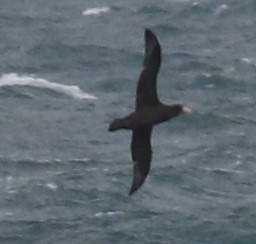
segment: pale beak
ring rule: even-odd
[[[192,110],[186,107],[182,107],[182,112],[186,114],[191,114],[192,112]]]

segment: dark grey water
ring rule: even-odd
[[[241,1],[190,0],[132,1],[69,1],[12,0],[0,2],[0,194],[0,243],[76,244],[85,243],[215,243],[256,244],[256,176],[255,151],[256,121],[255,108],[256,86],[256,5],[253,0]],[[180,102],[193,109],[194,113],[190,116],[182,116],[157,127],[153,134],[153,144],[154,154],[150,176],[141,190],[131,197],[127,196],[132,176],[132,166],[129,149],[130,132],[107,133],[108,123],[115,117],[124,115],[133,109],[136,84],[141,68],[144,46],[143,33],[145,27],[152,29],[160,39],[163,52],[163,63],[159,78],[159,93],[162,100],[169,103]]]

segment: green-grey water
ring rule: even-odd
[[[256,244],[256,212],[256,154],[255,150],[256,122],[255,108],[256,86],[256,5],[253,0],[241,1],[198,0],[102,1],[80,1],[1,0],[0,5],[0,226],[0,243],[74,244],[87,243],[155,243],[196,244],[203,243]],[[136,83],[142,67],[145,28],[149,28],[159,37],[163,53],[163,61],[158,81],[159,97],[166,103],[183,103],[194,111],[191,115],[176,118],[155,128],[152,139],[154,153],[150,175],[141,189],[130,198],[128,194],[132,178],[132,164],[130,156],[130,132],[108,133],[108,124],[113,118],[128,114],[134,107]]]

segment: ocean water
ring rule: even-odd
[[[152,243],[199,244],[203,243],[256,244],[256,116],[255,112],[256,102],[256,5],[254,0],[239,1],[231,0],[188,0],[98,1],[67,0],[57,1],[23,0],[2,0],[0,10],[0,222],[0,243],[36,244],[127,243]],[[149,177],[141,189],[130,198],[128,194],[132,178],[132,164],[130,156],[130,132],[124,131],[113,133],[107,132],[108,124],[112,119],[129,113],[134,107],[136,83],[142,66],[145,28],[149,28],[159,37],[163,53],[163,61],[158,81],[159,97],[166,103],[182,103],[193,110],[193,114],[176,118],[155,128],[152,138],[153,150],[152,168]]]

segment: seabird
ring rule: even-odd
[[[121,129],[125,129],[132,130],[131,149],[131,155],[133,162],[133,180],[129,195],[131,195],[141,187],[149,173],[152,156],[151,137],[153,126],[166,121],[183,113],[191,113],[191,110],[180,104],[167,105],[160,102],[157,92],[156,85],[158,72],[161,64],[161,47],[157,38],[151,30],[145,28],[145,55],[143,65],[143,69],[140,75],[137,86],[135,111],[127,116],[113,120],[109,126],[109,131],[115,131]]]

